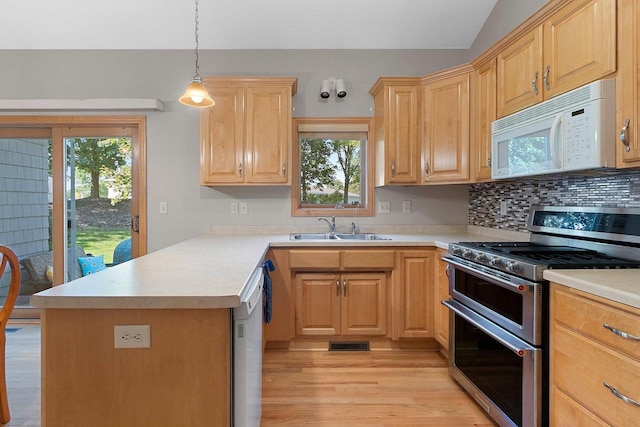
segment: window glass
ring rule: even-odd
[[[329,214],[341,216],[370,215],[371,199],[372,195],[370,174],[372,170],[371,153],[368,141],[370,118],[356,118],[354,119],[296,119],[294,152],[295,176],[292,211],[294,215],[324,215]]]

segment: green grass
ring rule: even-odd
[[[77,230],[76,234],[76,243],[84,248],[85,253],[90,253],[93,255],[98,255],[103,254],[105,263],[109,264],[113,262],[113,252],[118,243],[130,237],[130,231],[128,228],[124,229],[110,230],[94,229],[90,229]]]

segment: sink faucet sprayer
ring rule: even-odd
[[[336,226],[335,221],[335,216],[333,216],[332,218],[331,216],[331,221],[323,217],[319,217],[318,220],[321,221],[325,221],[328,225],[331,233],[334,233],[335,231]]]

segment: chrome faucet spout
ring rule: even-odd
[[[329,227],[331,233],[334,233],[335,231],[336,226],[335,221],[335,216],[331,217],[331,221],[330,222],[327,218],[321,217],[318,218],[319,221],[325,221]]]

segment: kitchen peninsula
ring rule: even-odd
[[[160,425],[225,426],[230,425],[231,387],[231,309],[240,305],[240,295],[254,270],[260,265],[270,247],[328,246],[326,241],[290,242],[288,234],[268,235],[209,235],[189,240],[106,270],[42,292],[32,297],[32,304],[42,310],[42,421],[46,427]],[[331,241],[331,247],[396,246],[446,248],[450,242],[496,238],[457,230],[453,232],[413,235],[388,235],[393,240],[377,241]],[[151,325],[151,348],[114,348],[114,325]]]

